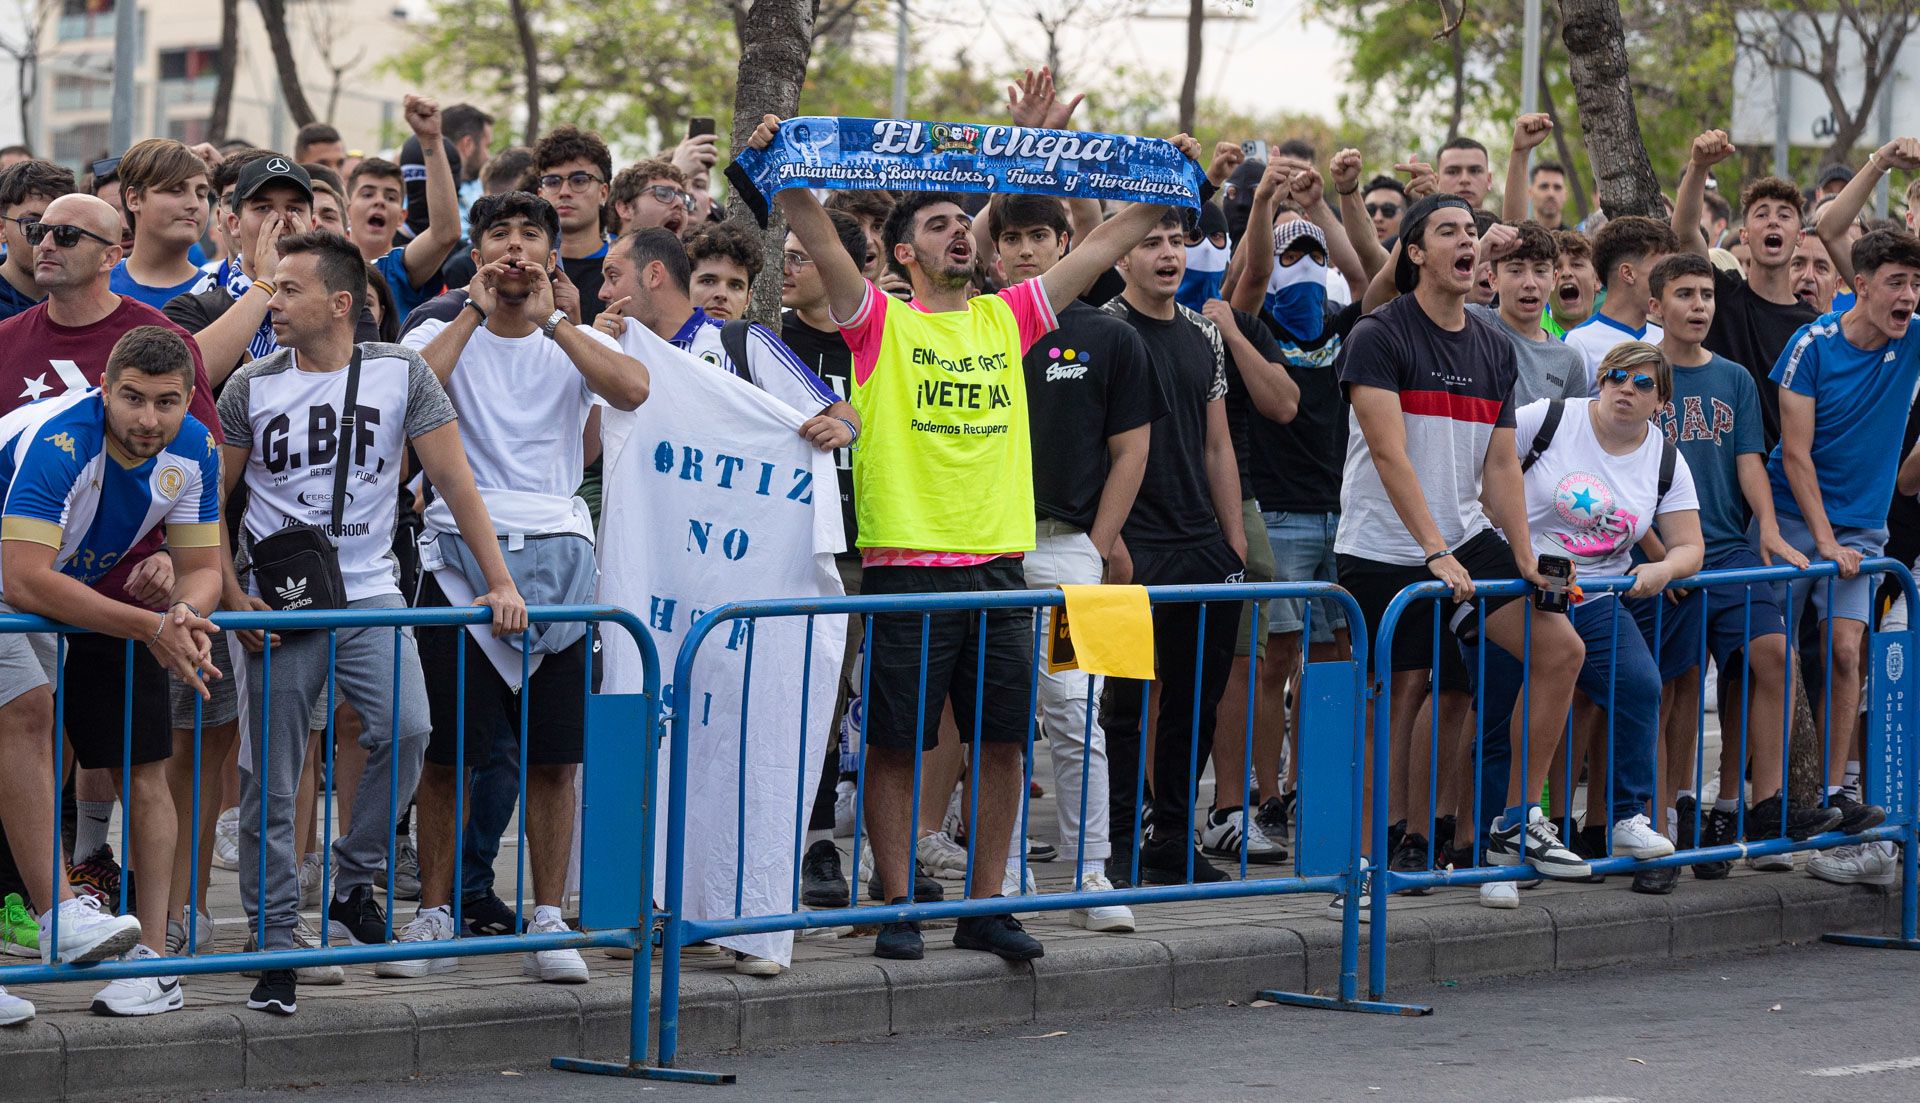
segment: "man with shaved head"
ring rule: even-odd
[[[189,335],[157,309],[110,290],[110,275],[123,256],[119,211],[96,196],[76,192],[54,200],[27,232],[34,278],[46,300],[0,323],[0,415],[40,399],[58,398],[100,386],[111,352],[125,334],[142,326],[157,326],[179,335],[192,358],[194,379],[187,412],[218,438],[218,417],[197,346]],[[144,943],[161,951],[171,904],[164,889],[171,877],[176,831],[174,806],[166,782],[164,761],[172,751],[168,674],[147,648],[132,648],[131,757],[123,748],[125,685],[129,676],[126,640],[94,632],[69,636],[62,721],[81,768],[130,768],[131,866],[143,872],[142,883],[161,890],[140,892],[137,902]],[[175,570],[159,531],[153,531],[89,585],[102,596],[157,611],[164,609],[174,586]],[[50,859],[44,838],[16,857],[44,872]],[[58,901],[34,899],[34,908],[44,911]],[[90,854],[74,854],[83,864]]]

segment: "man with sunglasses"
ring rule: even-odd
[[[609,148],[596,133],[565,124],[546,134],[534,148],[534,173],[539,197],[551,204],[559,216],[560,236],[557,245],[565,281],[556,281],[555,290],[563,308],[580,325],[591,326],[600,309],[601,269],[611,238],[604,216],[612,173]]]
[[[1407,204],[1405,189],[1399,181],[1389,176],[1381,175],[1373,178],[1365,185],[1363,209],[1371,222],[1378,241],[1384,247],[1388,247],[1398,236],[1402,217]]]
[[[180,336],[195,365],[188,413],[218,437],[217,413],[196,342],[160,311],[110,290],[110,274],[124,254],[117,236],[120,217],[108,202],[77,192],[55,199],[24,233],[34,258],[34,278],[48,298],[0,325],[0,414],[43,398],[58,398],[99,386],[115,345],[131,330],[156,325]],[[70,639],[62,720],[82,767],[134,766],[131,807],[125,810],[133,825],[135,862],[150,873],[142,879],[157,888],[137,901],[150,930],[165,935],[173,844],[160,853],[142,846],[140,840],[175,834],[175,811],[162,771],[151,772],[159,785],[152,789],[141,767],[166,760],[172,752],[168,674],[146,649],[134,648],[130,671],[122,641],[86,634]],[[157,611],[164,609],[175,580],[174,564],[156,531],[139,542],[91,587],[102,596]],[[133,699],[131,756],[124,754],[120,708],[130,678]],[[89,740],[105,741],[97,748],[86,745]]]
[[[26,237],[27,227],[38,221],[51,202],[76,190],[72,171],[47,161],[29,160],[0,169],[0,221],[0,244],[4,244],[4,258],[0,258],[0,319],[9,318],[34,306],[46,297],[34,277],[34,252]]]

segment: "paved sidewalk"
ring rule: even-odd
[[[349,966],[344,986],[300,986],[298,1015],[283,1020],[244,1008],[251,980],[234,975],[187,977],[187,1009],[151,1019],[115,1020],[87,1013],[97,982],[10,987],[40,1008],[36,1022],[0,1032],[0,1100],[86,1099],[367,1080],[539,1064],[554,1055],[626,1056],[631,965],[589,949],[590,984],[548,985],[521,975],[521,954],[465,959],[456,972],[414,980],[377,979],[371,966]],[[859,933],[803,938],[796,943],[793,969],[772,980],[735,975],[730,959],[688,957],[683,978],[680,1064],[697,1068],[703,1054],[969,1026],[1251,1000],[1263,987],[1333,994],[1338,988],[1339,928],[1328,916],[1324,894],[1135,907],[1138,929],[1132,934],[1089,934],[1053,911],[1027,923],[1048,949],[1043,960],[1020,966],[950,947],[952,924],[929,925],[924,962],[886,962],[871,957],[872,938]],[[1473,889],[1451,889],[1391,902],[1388,994],[1438,982],[1671,959],[1814,940],[1827,931],[1891,932],[1898,923],[1898,890],[1836,886],[1809,877],[1801,871],[1767,875],[1741,868],[1727,881],[1701,882],[1687,874],[1671,897],[1635,896],[1620,876],[1603,885],[1548,884],[1522,894],[1518,910],[1483,910]],[[216,871],[210,896],[218,952],[237,951],[245,940],[234,874]],[[1042,893],[1071,888],[1071,849],[1063,846],[1062,861],[1033,865]],[[498,867],[502,894],[512,897],[516,853],[511,830]],[[1049,797],[1034,804],[1034,835],[1051,839],[1055,821]],[[411,917],[412,905],[399,905],[397,923]]]

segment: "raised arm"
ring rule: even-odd
[[[1363,296],[1367,280],[1361,263],[1339,220],[1325,200],[1322,179],[1318,171],[1310,165],[1292,175],[1289,196],[1305,213],[1305,217],[1321,229],[1328,245],[1330,263],[1347,282],[1351,297]]]
[[[273,283],[278,261],[277,243],[282,235],[304,233],[309,229],[309,218],[297,212],[290,218],[277,213],[268,217],[255,241],[248,243],[240,256],[243,272],[253,281],[248,290],[219,317],[193,335],[200,349],[210,385],[218,388],[247,357],[248,346],[268,314],[267,305],[275,289]]]
[[[1854,275],[1847,236],[1851,225],[1865,206],[1881,178],[1893,169],[1911,171],[1920,167],[1920,140],[1912,138],[1896,138],[1870,154],[1865,164],[1849,181],[1835,199],[1824,208],[1815,224],[1815,231],[1827,249],[1843,288],[1851,289]]]
[[[592,391],[618,410],[631,411],[646,401],[649,391],[648,369],[633,357],[624,353],[612,339],[564,319],[555,328],[553,338]],[[529,266],[529,293],[522,311],[528,318],[550,316],[554,308],[554,287],[544,267]]]
[[[421,144],[427,179],[428,226],[408,243],[403,254],[409,280],[415,288],[425,286],[438,272],[462,235],[457,188],[445,150],[440,112],[435,100],[409,94],[404,99],[405,118]]]
[[[837,320],[853,319],[865,299],[867,283],[859,267],[841,244],[827,211],[807,188],[793,188],[778,192],[774,198],[791,231],[798,237],[813,260],[827,293],[831,316]],[[778,115],[766,114],[749,139],[749,148],[765,150],[771,142],[780,122]]]
[[[1529,156],[1532,150],[1542,144],[1551,133],[1553,124],[1550,116],[1543,112],[1521,115],[1516,121],[1514,134],[1509,154],[1503,202],[1502,221],[1516,223],[1528,217],[1530,213],[1528,196],[1529,176]]]
[[[1683,250],[1705,257],[1709,254],[1708,246],[1700,231],[1700,214],[1706,179],[1711,167],[1738,152],[1722,130],[1709,130],[1696,137],[1692,143],[1689,160],[1677,190],[1671,226]]]
[[[1230,304],[1235,308],[1254,314],[1261,309],[1274,265],[1273,210],[1275,197],[1287,173],[1276,163],[1270,162],[1257,185],[1239,247],[1238,270],[1230,273],[1227,288]]]
[[[1008,85],[1008,112],[1014,126],[1066,130],[1074,112],[1085,97],[1082,93],[1065,100],[1058,92],[1050,69],[1044,66],[1039,71],[1025,70],[1022,78]],[[1103,221],[1098,200],[1076,198],[1066,200],[1070,223],[1076,241],[1081,240]],[[990,219],[981,216],[973,223],[976,252],[990,263],[997,257],[997,243],[993,241],[988,229]]]
[[[1341,233],[1359,260],[1358,272],[1369,280],[1387,261],[1387,252],[1380,244],[1371,220],[1365,209],[1361,187],[1361,177],[1364,170],[1362,156],[1358,149],[1340,150],[1329,163],[1328,174],[1340,203]]]

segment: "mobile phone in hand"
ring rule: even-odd
[[[705,135],[713,135],[717,133],[715,119],[711,117],[694,117],[689,121],[688,132],[689,138]]]

